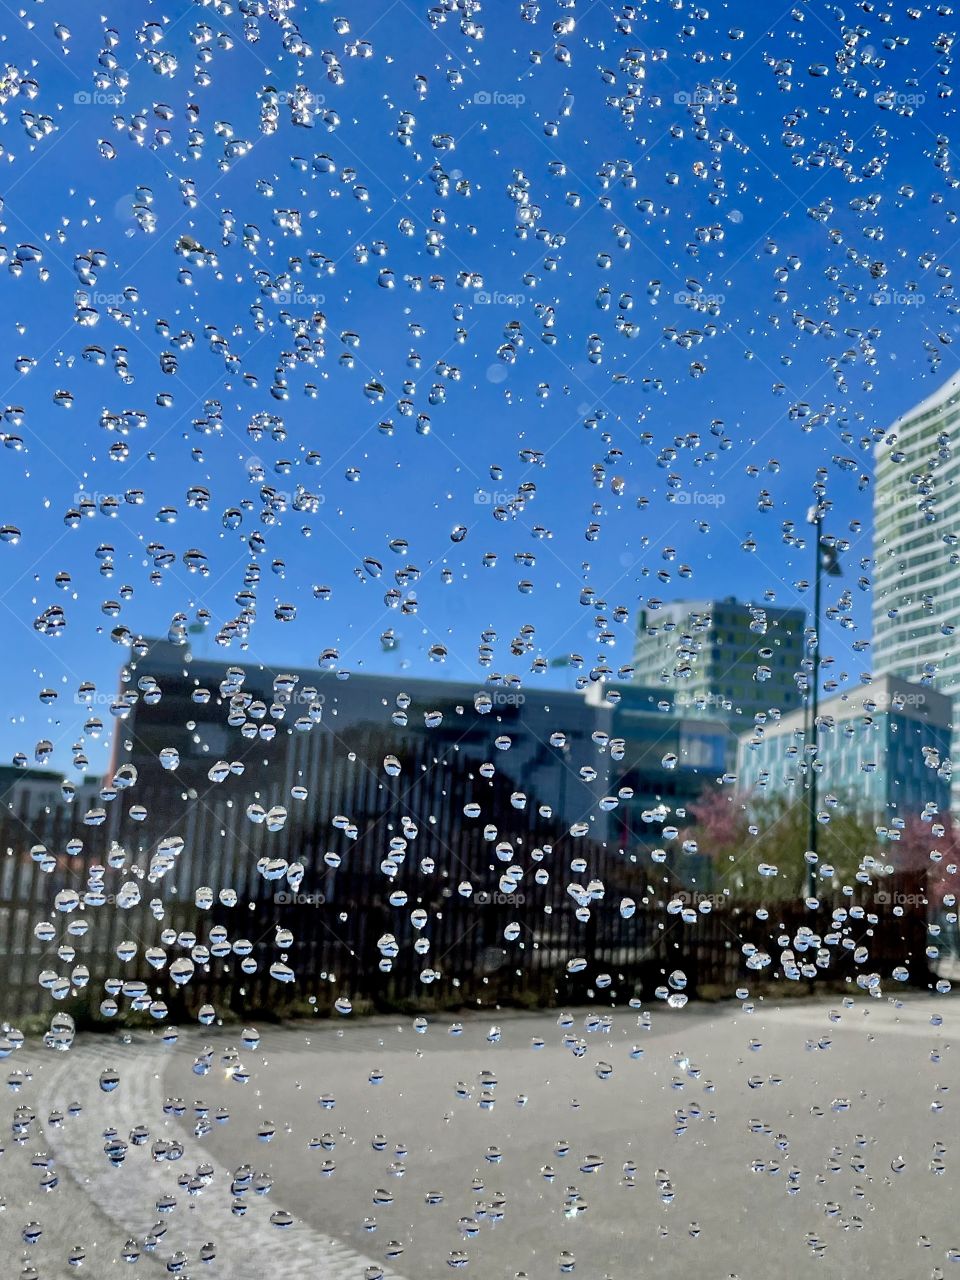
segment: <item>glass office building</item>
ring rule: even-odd
[[[822,701],[819,708],[818,787],[820,809],[828,811],[833,803],[881,822],[892,818],[917,816],[932,805],[938,813],[946,813],[950,803],[951,699],[931,689],[888,676]],[[805,787],[809,758],[803,710],[762,723],[740,738],[738,777],[740,790],[756,795],[798,796]]]

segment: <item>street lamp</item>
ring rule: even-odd
[[[811,692],[807,702],[811,720],[807,734],[809,755],[808,774],[808,852],[817,854],[819,827],[817,805],[817,758],[819,739],[819,685],[822,576],[842,576],[835,544],[823,536],[823,519],[827,505],[821,494],[820,499],[808,512],[808,522],[815,527],[815,545],[816,549],[814,590],[813,647],[811,677]],[[816,861],[811,859],[806,866],[806,896],[813,899],[816,895]]]

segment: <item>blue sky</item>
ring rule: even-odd
[[[482,40],[453,13],[433,30],[425,3],[359,3],[294,10],[298,33],[263,17],[256,44],[244,39],[243,17],[186,4],[98,6],[104,21],[78,21],[68,4],[30,4],[25,20],[7,22],[5,85],[19,83],[0,124],[5,307],[0,312],[7,435],[3,518],[22,535],[0,547],[8,659],[1,670],[4,760],[48,736],[64,766],[87,713],[73,698],[80,679],[112,693],[125,652],[110,631],[165,635],[175,615],[210,610],[204,657],[309,666],[329,647],[341,668],[484,678],[476,653],[484,629],[497,632],[492,670],[527,675],[530,659],[510,656],[509,641],[529,623],[537,653],[628,663],[633,615],[650,598],[723,595],[805,602],[812,555],[783,541],[783,521],[802,526],[819,466],[835,506],[827,529],[851,542],[843,557],[855,631],[831,623],[822,645],[854,682],[871,664],[850,643],[869,636],[870,594],[858,587],[860,557],[870,556],[869,454],[859,444],[954,372],[957,325],[948,285],[958,239],[949,137],[953,115],[934,45],[944,17],[848,16],[846,44],[833,5],[711,7],[709,19],[669,6],[550,5],[487,4],[477,14]],[[212,636],[232,616],[251,559],[262,570],[249,649],[217,649]],[[261,521],[261,483],[316,494],[317,510]],[[613,647],[596,644],[595,612],[579,603],[583,587],[631,612]],[[419,568],[416,614],[386,608],[383,595],[404,565]],[[118,513],[64,523],[80,494],[121,496]],[[287,312],[324,341],[323,358],[299,362]],[[67,611],[62,635],[38,635],[33,620],[52,604]],[[293,124],[288,101],[300,84],[309,96],[310,128]],[[248,431],[258,413],[282,417],[282,440]],[[183,236],[217,256],[202,266],[175,249]],[[126,436],[102,420],[132,410],[146,415]],[[532,481],[536,495],[500,521],[495,512]],[[279,95],[275,132],[261,130],[267,89]],[[177,557],[153,586],[154,542]],[[106,735],[85,744],[93,769],[105,763]],[[213,399],[223,407],[213,431],[198,426]],[[210,573],[191,573],[183,554],[199,550]],[[208,510],[189,505],[188,490],[209,489]],[[44,686],[62,690],[52,711],[36,697]],[[410,146],[397,139],[403,113],[412,114]],[[379,636],[392,626],[399,646],[386,655]],[[102,368],[81,356],[90,344],[106,353]],[[224,528],[223,512],[238,507],[241,527]],[[270,394],[281,363],[286,399]]]

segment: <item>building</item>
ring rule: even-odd
[[[960,555],[957,538],[960,509],[960,458],[950,445],[960,423],[960,373],[897,422],[877,445],[874,502],[874,541],[873,646],[875,671],[928,682],[949,695],[960,694],[960,652],[955,633],[960,614]]]
[[[629,955],[643,956],[645,984],[663,976],[660,924],[596,908],[602,898],[617,903],[699,880],[700,856],[683,848],[689,806],[723,770],[729,726],[701,714],[677,715],[658,690],[592,684],[587,692],[524,689],[504,682],[456,682],[232,664],[196,659],[187,646],[143,644],[120,674],[112,767],[99,787],[92,784],[35,831],[17,832],[0,891],[0,950],[27,953],[41,892],[76,889],[89,922],[87,950],[113,975],[123,948],[123,982],[137,1009],[160,1007],[170,995],[152,967],[153,948],[186,948],[197,964],[196,998],[270,1009],[283,997],[273,973],[287,953],[307,996],[327,1008],[336,992],[376,991],[409,1001],[442,980],[448,996],[486,991],[493,980],[509,993],[523,965],[534,962],[548,997],[566,982],[570,956],[584,954],[618,972]]]
[[[190,788],[204,787],[213,763],[242,756],[245,791],[257,786],[267,798],[281,800],[270,788],[313,787],[330,763],[326,755],[348,754],[361,738],[373,738],[380,747],[399,750],[412,743],[428,742],[441,751],[495,764],[498,771],[526,789],[561,822],[576,822],[596,791],[591,785],[581,793],[570,781],[596,764],[598,752],[592,740],[593,716],[580,693],[557,690],[516,689],[491,684],[409,678],[399,675],[352,674],[347,678],[333,671],[229,665],[193,658],[188,649],[160,642],[126,670],[124,683],[139,694],[127,719],[120,724],[114,769],[126,759],[155,778],[163,774],[155,767],[165,751],[175,753],[177,777]],[[311,817],[314,797],[306,799],[304,813]]]
[[[231,665],[193,658],[189,649],[157,641],[121,674],[131,702],[128,718],[118,723],[112,771],[134,770],[135,784],[121,793],[110,817],[130,838],[132,826],[124,820],[133,806],[141,810],[136,835],[145,850],[163,833],[187,831],[176,880],[184,889],[198,882],[196,861],[216,856],[217,879],[256,897],[258,858],[280,845],[292,857],[325,841],[325,852],[340,857],[349,849],[371,868],[379,866],[404,828],[417,827],[417,852],[452,875],[480,859],[493,863],[497,841],[521,847],[555,839],[575,827],[595,840],[606,837],[606,815],[598,802],[606,786],[605,757],[594,738],[595,714],[580,693],[387,676]],[[282,840],[268,837],[282,828]]]
[[[877,445],[875,462],[874,519],[873,672],[922,683],[951,697],[956,705],[960,692],[960,651],[956,630],[960,614],[960,459],[952,446],[960,420],[960,376],[956,375],[894,424]],[[960,812],[960,772],[953,784],[953,809]]]
[[[802,608],[779,608],[742,602],[732,597],[721,600],[685,600],[641,611],[639,615],[634,658],[634,677],[638,685],[649,686],[671,695],[676,709],[738,722],[751,721],[758,712],[790,713],[801,705],[802,697],[797,679],[804,656],[806,615]]]
[[[819,807],[828,811],[833,799],[846,810],[858,812],[883,825],[893,818],[918,817],[924,809],[945,814],[950,806],[951,699],[931,689],[887,676],[820,702],[817,760]],[[804,791],[809,754],[805,737],[804,713],[802,709],[763,723],[739,738],[738,787],[749,794],[794,797]]]
[[[669,837],[672,828],[679,831],[691,820],[690,807],[707,788],[718,784],[730,760],[736,758],[737,738],[726,719],[674,706],[670,699],[657,689],[633,685],[597,684],[587,689],[587,701],[596,708],[600,729],[610,739],[610,760],[607,786],[610,800],[618,800],[609,817],[609,839],[632,857],[647,858],[655,848],[666,845],[668,854],[677,847]],[[671,857],[671,870],[685,882],[693,882],[702,870],[695,858]]]
[[[362,674],[343,679],[337,672],[238,667],[194,658],[186,648],[158,642],[124,671],[121,683],[129,693],[130,714],[118,724],[112,772],[133,769],[136,782],[108,806],[116,831],[134,806],[140,819],[135,832],[145,850],[162,834],[188,827],[196,834],[186,844],[210,846],[209,832],[229,868],[253,867],[264,848],[264,815],[277,814],[288,849],[329,834],[344,829],[375,867],[388,852],[391,838],[408,821],[415,822],[433,859],[449,869],[480,856],[473,836],[486,835],[485,859],[498,839],[520,846],[552,841],[572,831],[640,857],[664,842],[664,830],[686,821],[686,807],[736,759],[736,740],[726,720],[685,708],[679,713],[658,689],[592,683],[585,693]],[[179,860],[183,888],[191,881],[190,856]]]
[[[32,768],[22,768],[11,765],[0,765],[0,807],[27,824],[58,808],[63,802],[64,775],[52,770]]]

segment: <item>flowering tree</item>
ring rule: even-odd
[[[745,796],[740,793],[732,793],[715,787],[704,791],[690,809],[694,822],[701,853],[714,859],[721,854],[738,851],[748,838],[750,825]]]
[[[942,907],[946,896],[960,892],[960,876],[956,870],[960,856],[960,833],[949,815],[939,816],[932,822],[925,821],[918,815],[909,815],[897,840],[891,847],[890,861],[899,871],[927,873],[927,886],[931,903]]]
[[[689,834],[713,867],[714,888],[737,896],[764,899],[800,896],[804,891],[809,843],[809,813],[806,793],[763,795],[736,793],[713,788],[706,790],[690,808],[694,824]],[[824,807],[818,827],[817,864],[820,875],[833,869],[828,881],[850,884],[860,869],[872,860],[891,864],[898,872],[927,872],[931,901],[941,904],[945,895],[960,889],[960,876],[949,870],[960,861],[960,834],[947,817],[934,824],[911,815],[893,842],[878,833],[878,821],[841,797],[836,805]]]

